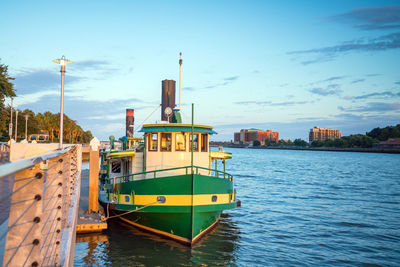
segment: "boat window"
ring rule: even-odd
[[[123,175],[125,175],[129,173],[130,173],[129,170],[129,162],[127,159],[125,162],[124,160],[123,171]]]
[[[201,152],[207,152],[208,150],[208,135],[206,134],[202,134],[201,137]]]
[[[181,133],[176,133],[175,136],[175,151],[186,151],[186,144],[185,135]]]
[[[158,133],[151,133],[149,137],[149,151],[157,151],[158,149]]]
[[[118,161],[112,161],[111,163],[111,167],[112,173],[121,173],[121,163]]]
[[[198,152],[198,134],[193,134],[193,150],[194,152]],[[189,145],[189,151],[191,151],[191,142]],[[190,133],[189,137],[190,135],[189,139],[190,137],[190,143],[191,141],[192,136]]]
[[[161,151],[171,151],[171,133],[161,133]]]

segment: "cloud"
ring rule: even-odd
[[[320,83],[332,82],[333,81],[341,80],[347,77],[348,76],[334,76],[321,80],[319,80],[315,82],[310,83],[310,85],[312,85]]]
[[[55,70],[39,69],[24,69],[16,74],[14,82],[17,93],[17,95],[37,92],[40,91],[59,89],[60,87],[60,75],[59,71]],[[65,85],[76,83],[85,79],[80,77],[72,75],[66,75],[65,80]]]
[[[396,111],[400,110],[400,102],[389,103],[381,102],[370,102],[365,105],[366,106],[353,107],[345,108],[341,106],[338,107],[339,110],[349,112],[385,112]]]
[[[329,20],[350,25],[353,27],[363,30],[383,30],[400,29],[400,6],[379,6],[377,7],[357,8],[353,9],[348,12],[332,16],[327,19]]]
[[[230,77],[227,77],[223,79],[225,81],[223,82],[211,85],[205,87],[206,89],[210,89],[222,86],[226,86],[226,85],[230,84],[239,78],[239,76],[234,76]]]
[[[381,74],[374,73],[372,74],[366,74],[367,77],[371,77],[380,76]]]
[[[306,65],[330,61],[340,54],[352,52],[370,52],[391,50],[400,48],[400,32],[393,32],[391,33],[371,38],[361,38],[341,43],[337,45],[311,49],[286,52],[290,55],[296,55],[313,54],[314,58],[300,59],[301,64]],[[328,17],[328,21],[343,23],[362,30],[396,30],[400,29],[400,6],[379,6],[377,7],[357,8],[353,9],[348,12]]]
[[[234,102],[234,104],[243,105],[256,105],[267,106],[265,105],[272,106],[287,106],[300,105],[310,103],[309,101],[293,101],[279,102],[263,101],[240,101],[238,102]]]
[[[157,103],[148,102],[135,98],[117,99],[91,100],[73,96],[66,94],[64,98],[64,111],[72,120],[77,120],[79,125],[83,126],[84,130],[90,130],[100,139],[107,139],[107,136],[112,133],[118,136],[124,136],[125,126],[116,129],[115,125],[124,124],[125,108],[134,108],[136,113],[142,114],[139,121],[136,121],[135,126],[139,128],[139,123],[153,111],[152,115],[156,115],[156,110],[160,105]],[[60,106],[60,100],[59,91],[53,93],[52,91],[44,91],[30,95],[26,95],[26,99],[34,99],[29,96],[35,95],[34,101],[26,101],[20,103],[21,99],[24,99],[25,95],[15,99],[15,103],[17,104],[19,109],[23,109],[28,108],[32,110],[36,113],[50,111],[58,114]]]
[[[71,65],[70,67],[71,71],[91,77],[91,79],[102,80],[106,79],[112,75],[113,75],[121,70],[120,69],[113,67],[110,62],[103,60],[87,60],[83,61],[78,61]],[[127,73],[128,73],[132,72],[132,68],[128,68]]]
[[[41,99],[46,97],[53,96],[60,96],[60,90],[47,90],[43,91],[40,91],[38,92],[21,95],[20,95],[16,98],[15,99],[15,106],[17,107],[29,104],[35,103]]]
[[[357,80],[353,80],[351,83],[353,84],[362,82],[366,80],[367,79],[355,79]]]
[[[361,38],[356,40],[343,43],[339,45],[327,47],[311,49],[307,50],[303,50],[288,52],[288,54],[302,54],[317,53],[329,55],[335,55],[341,53],[349,52],[354,51],[381,51],[400,48],[400,32],[397,32],[373,38]]]
[[[193,91],[196,89],[193,87],[183,87],[182,90],[185,91]]]
[[[394,82],[395,84],[400,85],[400,81],[396,81],[398,82]]]
[[[325,88],[321,88],[321,87],[309,89],[308,91],[314,94],[322,96],[334,95],[338,95],[343,91],[339,88],[341,87],[337,84],[330,84]]]
[[[110,64],[108,61],[102,60],[87,60],[83,61],[77,61],[69,67],[73,69],[84,70],[93,70],[102,69],[106,67],[110,66]]]
[[[337,80],[340,80],[346,77],[347,76],[335,76],[328,78],[324,80],[319,81],[321,82],[329,82]]]
[[[273,103],[269,104],[272,106],[287,106],[300,105],[309,103],[309,101],[288,101],[284,102]]]
[[[243,105],[249,105],[253,104],[260,105],[265,105],[273,103],[270,101],[240,101],[238,102],[234,102],[234,104]]]
[[[238,76],[234,76],[230,77],[224,78],[225,81],[233,81],[238,79],[240,77]]]
[[[345,98],[349,100],[353,99],[357,100],[370,98],[375,97],[382,97],[387,98],[400,97],[400,92],[398,93],[394,93],[389,91],[385,91],[383,92],[379,92],[361,95],[359,96],[349,97]]]

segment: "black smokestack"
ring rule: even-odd
[[[133,137],[133,133],[134,119],[134,109],[126,109],[126,136],[129,137]]]
[[[161,120],[165,121],[169,121],[167,116],[164,112],[167,107],[169,107],[172,109],[176,108],[175,107],[175,90],[176,82],[173,80],[163,80],[162,83],[162,101],[161,116]]]

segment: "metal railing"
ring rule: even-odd
[[[164,172],[170,172],[172,171],[185,169],[185,174],[202,174],[198,171],[201,170],[205,170],[209,172],[210,176],[227,179],[233,181],[233,176],[226,172],[214,169],[207,168],[198,166],[182,166],[184,167],[179,167],[163,169],[136,173],[122,176],[108,178],[109,183],[117,183],[133,181],[135,176],[145,176],[149,174],[151,174],[152,178],[159,178],[164,177],[166,176],[161,176],[157,177],[157,174]]]
[[[1,196],[0,203],[9,201],[9,211],[8,216],[0,226],[0,262],[5,266],[72,266],[73,263],[77,216],[80,192],[81,160],[81,145],[76,145],[62,150],[35,157],[6,164],[0,166],[0,182],[7,179],[12,181],[9,194]]]

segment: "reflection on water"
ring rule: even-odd
[[[82,235],[77,238],[77,242],[75,260],[75,265],[120,266],[186,266],[206,265],[211,266],[226,265],[230,265],[234,264],[236,255],[235,251],[238,247],[240,236],[240,231],[230,215],[225,214],[213,230],[192,248],[171,240],[149,233],[139,230],[119,220],[113,220],[109,222],[109,229],[97,237],[97,235]]]

